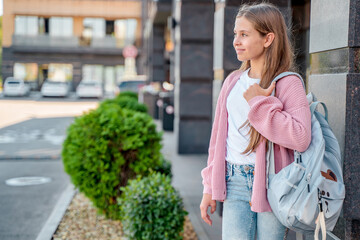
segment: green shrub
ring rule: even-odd
[[[121,195],[120,186],[126,186],[128,179],[135,178],[136,175],[147,175],[162,164],[160,151],[161,147],[161,134],[156,131],[156,127],[151,117],[147,114],[124,109],[115,104],[108,104],[76,119],[72,125],[68,128],[67,137],[63,144],[62,156],[64,164],[65,171],[69,174],[74,185],[90,199],[98,209],[108,217],[115,219],[119,219],[119,211],[116,199]]]
[[[170,161],[167,160],[162,157],[160,159],[160,164],[154,168],[155,171],[166,175],[166,176],[170,177],[170,179],[172,178],[172,174],[171,167],[172,166]]]
[[[139,103],[138,100],[133,98],[134,97],[126,96],[123,96],[112,99],[109,99],[102,102],[100,106],[100,108],[107,105],[116,104],[120,106],[122,108],[130,109],[136,111],[145,113],[147,112],[147,108],[145,104]]]
[[[183,238],[182,235],[186,211],[184,210],[182,200],[178,192],[172,187],[170,178],[160,173],[155,173],[141,179],[130,180],[128,185],[122,188],[123,192],[121,198],[118,199],[118,202],[121,207],[121,218],[124,232],[130,239],[159,240],[157,239],[168,240],[179,240]]]
[[[126,92],[120,92],[116,98],[128,97],[133,98],[136,100],[138,100],[138,94],[134,92],[128,91],[124,91]]]

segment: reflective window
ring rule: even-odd
[[[55,81],[60,81],[62,82],[71,81],[73,77],[73,68],[72,64],[65,64],[51,63],[49,64],[48,73],[48,79]]]
[[[91,32],[89,37],[100,38],[106,37],[105,36],[106,31],[105,28],[105,19],[101,18],[85,18],[83,22],[84,27],[84,31],[86,28],[86,30]],[[89,35],[88,31],[85,35]]]
[[[38,18],[35,16],[16,16],[15,19],[15,35],[38,35],[39,30],[38,29],[39,27],[38,22]]]
[[[103,81],[103,77],[104,67],[101,65],[83,65],[82,70],[82,81],[87,82],[98,82],[102,83]]]
[[[36,81],[38,74],[38,65],[35,63],[15,63],[14,66],[14,77],[20,79],[22,79],[26,81]]]
[[[111,66],[107,66],[105,67],[105,71],[104,80],[105,78],[104,84],[104,88],[105,92],[112,93],[115,91],[115,67]]]
[[[73,19],[68,17],[51,17],[50,20],[50,27],[49,31],[51,36],[58,37],[68,37],[73,36]]]
[[[126,45],[133,45],[135,43],[136,35],[137,22],[136,19],[128,19],[127,21],[127,25],[126,34],[128,42],[127,41]]]
[[[38,76],[38,65],[35,63],[15,63],[13,73],[14,71],[14,78],[18,79],[22,79],[28,83],[29,83],[31,89],[36,89],[38,84],[37,82]]]
[[[116,20],[115,23],[115,36],[117,39],[117,44],[120,48],[121,47],[129,45],[134,45],[136,37],[137,20],[135,19],[124,19],[120,20]]]
[[[120,83],[123,79],[124,73],[124,65],[117,65],[115,69],[117,70],[115,70],[116,72],[116,83]]]

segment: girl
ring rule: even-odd
[[[279,10],[273,5],[265,3],[254,5],[243,5],[237,15],[235,23],[233,44],[238,60],[242,62],[240,70],[235,71],[226,78],[218,99],[209,148],[208,165],[202,171],[204,189],[202,201],[200,206],[202,219],[211,226],[212,222],[207,210],[209,206],[213,214],[217,205],[215,200],[224,201],[223,214],[222,235],[224,240],[233,239],[255,239],[255,234],[259,240],[272,240],[283,239],[285,234],[285,228],[275,217],[267,200],[266,183],[266,150],[267,140],[274,142],[275,166],[276,173],[293,161],[293,150],[301,152],[306,150],[311,140],[311,116],[305,93],[300,79],[295,76],[287,76],[277,82],[275,96],[270,96],[276,85],[271,83],[274,77],[283,72],[293,69],[293,54],[284,19]]]

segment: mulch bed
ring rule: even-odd
[[[53,236],[53,240],[93,240],[115,240],[126,239],[122,233],[121,222],[107,219],[103,215],[99,215],[97,211],[90,201],[81,193],[77,193],[74,197],[65,214],[58,228]],[[187,216],[184,225],[184,240],[198,240],[198,239],[191,223]]]

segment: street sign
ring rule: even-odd
[[[126,58],[135,58],[137,56],[138,52],[137,48],[135,46],[131,45],[124,47],[123,51],[122,52],[122,53],[125,59]]]

